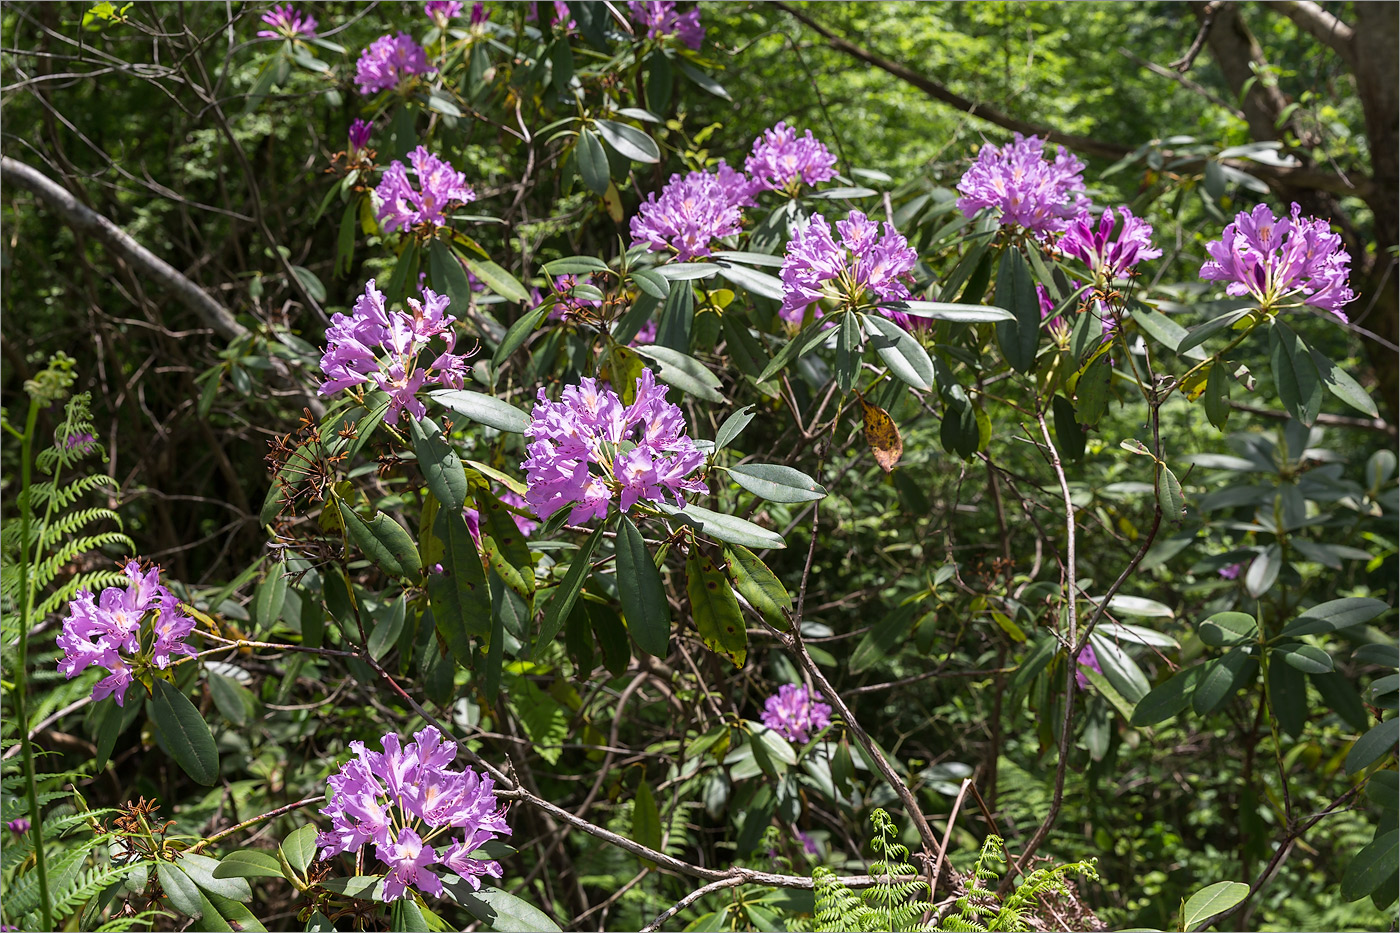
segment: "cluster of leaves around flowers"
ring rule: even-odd
[[[545,289],[565,274],[594,279],[537,297],[460,226],[480,218],[454,216],[393,233],[380,229],[366,163],[348,163],[321,208],[345,200],[337,265],[348,268],[361,237],[387,254],[385,296],[397,305],[423,272],[485,349],[462,386],[429,392],[432,417],[389,420],[390,395],[362,388],[278,440],[262,520],[273,528],[277,561],[262,569],[247,610],[229,598],[259,576],[259,567],[211,592],[174,585],[209,644],[227,647],[229,658],[184,665],[150,685],[155,739],[196,782],[215,784],[237,753],[258,752],[240,783],[313,782],[272,760],[278,743],[238,735],[249,722],[274,722],[289,744],[309,726],[284,708],[300,677],[346,685],[406,684],[415,704],[386,725],[399,732],[426,706],[467,732],[518,731],[541,775],[562,763],[589,774],[609,709],[578,688],[682,659],[695,642],[729,663],[688,684],[698,711],[682,733],[659,732],[657,746],[680,761],[608,773],[616,827],[652,851],[690,845],[662,814],[654,787],[677,787],[672,814],[737,812],[736,858],[754,855],[770,824],[797,825],[808,794],[848,816],[882,799],[871,754],[837,723],[795,743],[735,708],[716,716],[703,709],[708,680],[754,670],[755,631],[778,679],[797,680],[797,671],[768,646],[794,637],[792,584],[808,577],[768,562],[828,491],[820,482],[825,454],[871,455],[901,498],[923,494],[910,476],[940,448],[950,459],[1003,458],[991,428],[999,397],[1040,417],[1046,445],[1072,466],[1122,443],[1119,490],[1082,491],[1078,507],[1110,513],[1135,496],[1173,527],[1143,561],[1148,570],[1207,540],[1210,551],[1193,570],[1212,586],[1187,604],[1199,620],[1186,629],[1121,621],[1177,618],[1179,611],[1151,597],[1083,587],[1105,614],[1089,641],[1101,669],[1083,671],[1092,695],[1075,728],[1085,761],[1112,763],[1127,735],[1185,716],[1210,717],[1254,700],[1281,737],[1304,737],[1316,719],[1344,754],[1346,772],[1391,786],[1395,722],[1366,710],[1352,672],[1365,669],[1372,709],[1395,709],[1395,661],[1368,625],[1391,608],[1366,594],[1319,600],[1305,585],[1314,568],[1393,557],[1393,540],[1367,552],[1328,539],[1341,521],[1368,535],[1396,513],[1395,458],[1371,457],[1364,485],[1348,480],[1310,432],[1327,392],[1373,417],[1375,405],[1347,372],[1258,302],[1174,304],[1170,287],[1151,296],[1134,281],[1077,287],[1090,270],[988,214],[962,216],[951,189],[864,172],[823,189],[768,193],[772,209],[692,262],[674,263],[640,245],[603,258],[563,255],[535,269]],[[430,30],[421,45],[442,50],[438,83],[408,83],[376,101],[399,157],[419,141],[416,116],[431,110],[448,126],[500,84],[491,57],[507,37],[527,43],[537,89],[593,105],[553,126],[568,181],[597,194],[599,209],[621,220],[620,160],[659,164],[663,150],[649,131],[670,109],[673,67],[709,93],[723,93],[690,50],[665,41],[619,42],[581,5],[577,33],[592,45],[620,50],[598,73],[643,80],[645,102],[585,95],[568,33]],[[627,404],[648,367],[685,407],[712,489],[707,505],[652,502],[606,513],[590,531],[559,512],[526,537],[506,496],[529,493],[517,471],[530,418],[513,402],[553,379],[606,378]],[[127,903],[113,927],[168,907],[216,929],[218,919],[257,930],[248,878],[281,877],[298,891],[311,929],[344,915],[366,923],[383,901],[383,878],[315,861],[314,827],[299,825],[273,851],[234,850],[215,865],[183,839],[170,846],[141,803],[62,824],[57,834],[110,816],[123,821],[94,838],[150,839],[130,864],[72,884],[95,844],[63,850],[64,909]],[[1012,706],[1029,703],[1051,748],[1069,656],[1052,611],[1060,583],[1018,570],[1018,593],[970,592],[951,560],[925,579],[883,588],[900,603],[839,660],[815,643],[803,649],[824,669],[854,674],[909,663],[895,646],[931,641],[940,611],[995,622]],[[782,251],[815,212],[872,207],[889,195],[890,220],[918,255],[899,311],[931,322],[919,330],[893,326],[880,308],[823,303],[795,331],[783,322]],[[1266,380],[1292,417],[1279,445],[1255,431],[1232,436],[1233,456],[1197,455],[1205,496],[1192,501],[1159,442],[1127,438],[1115,406],[1156,419],[1165,401],[1156,377],[1176,375],[1174,405],[1224,427],[1231,392],[1256,389],[1246,339],[1258,330],[1270,340]],[[897,884],[857,897],[820,871],[816,922],[839,926],[855,916],[902,929],[929,907]],[[1383,792],[1373,840],[1352,862],[1342,893],[1384,902],[1395,849]],[[948,928],[1015,928],[1030,900],[988,908],[977,893],[998,844],[989,842]],[[449,892],[480,920],[551,924],[528,904],[493,889]],[[753,459],[781,445],[785,429],[766,424],[786,405],[805,444],[844,429],[807,468]],[[93,707],[97,771],[144,706]],[[345,734],[322,735],[321,779],[352,736],[383,728],[364,711],[346,711]],[[257,93],[270,91],[287,62],[320,72],[309,45],[290,38],[269,60]],[[395,904],[394,928],[427,929],[442,921],[416,895]],[[240,652],[287,646],[279,678],[257,681]],[[907,874],[887,824],[877,823],[885,875]],[[220,801],[216,796],[176,810],[190,836]],[[315,351],[285,334],[278,353],[314,367]],[[1183,667],[1153,686],[1146,669],[1170,651]],[[241,787],[245,807],[275,810],[268,788]],[[1043,319],[1038,285],[1065,326],[1056,334]],[[633,335],[658,316],[655,344],[629,347]],[[821,639],[833,628],[802,618],[800,634]],[[1211,574],[1244,563],[1238,584]],[[549,312],[572,297],[574,311],[558,321]],[[4,866],[30,885],[28,862]],[[503,755],[498,746],[481,739],[474,753]],[[1306,706],[1310,684],[1326,708]],[[205,712],[223,718],[216,740]]]

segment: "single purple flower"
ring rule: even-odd
[[[800,323],[811,306],[824,299],[834,299],[850,309],[909,298],[910,294],[904,280],[910,275],[918,256],[890,222],[885,222],[882,234],[878,225],[859,211],[852,211],[847,218],[836,223],[836,232],[842,237],[839,243],[832,237],[832,229],[822,214],[813,215],[806,227],[789,242],[780,275],[785,291],[780,313],[787,322]],[[908,316],[898,313],[883,312],[907,328],[912,326]],[[814,312],[819,318],[824,314],[819,306]]]
[[[575,30],[578,26],[572,16],[566,0],[552,0],[551,24],[564,24],[566,31]],[[538,3],[532,0],[526,4],[525,22],[534,22],[538,21]]]
[[[320,386],[320,394],[329,395],[361,384],[370,384],[390,394],[390,405],[386,417],[389,423],[399,422],[405,410],[419,420],[427,413],[424,404],[416,398],[417,391],[430,381],[448,388],[463,388],[467,356],[453,353],[455,345],[454,316],[444,313],[450,300],[426,288],[421,299],[406,298],[407,311],[388,312],[383,295],[371,279],[349,315],[334,314],[326,334],[327,344],[319,365],[327,380]],[[434,338],[441,338],[446,348],[425,367],[419,367],[420,358]]]
[[[484,3],[478,0],[473,5],[470,16],[470,25],[474,27],[481,26],[489,20],[490,16],[490,11],[486,9]]]
[[[184,642],[194,629],[194,620],[185,615],[177,599],[159,581],[158,566],[143,573],[137,561],[129,561],[123,571],[127,579],[126,589],[116,586],[107,588],[97,597],[82,589],[71,603],[56,643],[64,652],[57,669],[70,679],[93,665],[104,668],[110,673],[93,687],[92,701],[114,695],[118,705],[123,705],[126,689],[134,678],[133,662],[140,666],[152,664],[162,670],[168,667],[174,654],[194,655],[195,649]]]
[[[755,189],[795,192],[803,184],[812,186],[835,177],[836,157],[807,130],[803,137],[798,137],[795,129],[787,126],[786,122],[780,122],[754,141],[751,152],[745,161],[744,170],[751,178]]]
[[[420,145],[407,155],[418,184],[416,189],[409,179],[409,168],[396,159],[387,168],[374,192],[377,217],[387,233],[410,228],[424,223],[435,227],[444,225],[448,211],[458,205],[475,200],[475,192],[466,182],[465,175]]]
[[[560,402],[550,401],[541,387],[527,432],[529,458],[521,465],[527,474],[526,501],[541,520],[572,504],[569,522],[578,523],[605,516],[615,497],[624,513],[639,501],[663,502],[668,496],[683,507],[685,492],[709,492],[703,480],[690,477],[704,462],[704,456],[685,432],[684,416],[679,408],[665,399],[666,387],[656,385],[653,372],[645,369],[637,380],[635,402],[626,406],[610,387],[586,377],[578,385],[565,387]]]
[[[1251,212],[1240,212],[1233,223],[1226,226],[1221,239],[1208,243],[1206,249],[1211,258],[1201,267],[1200,274],[1204,280],[1229,282],[1225,291],[1233,297],[1252,296],[1265,312],[1302,303],[1331,312],[1345,322],[1349,319],[1341,308],[1356,297],[1348,285],[1348,268],[1352,259],[1337,234],[1332,233],[1326,221],[1302,216],[1298,203],[1292,203],[1290,216],[1277,218],[1266,205],[1259,205]]]
[[[1219,577],[1232,581],[1238,578],[1243,568],[1243,563],[1235,563],[1219,568],[1218,573]]]
[[[793,742],[806,743],[812,736],[830,725],[831,707],[823,702],[815,701],[807,687],[784,683],[778,693],[767,698],[761,720],[763,724]]]
[[[811,856],[817,855],[819,851],[818,845],[813,837],[804,831],[798,829],[797,836],[802,846],[804,853]]]
[[[465,7],[463,3],[458,0],[430,0],[425,5],[424,12],[439,29],[446,29],[451,20],[461,15]]]
[[[1081,211],[1068,226],[1057,246],[1061,251],[1080,260],[1093,271],[1096,282],[1106,286],[1114,280],[1123,277],[1140,261],[1159,258],[1163,251],[1152,246],[1153,227],[1144,220],[1133,215],[1128,207],[1119,209],[1121,224],[1117,237],[1113,236],[1115,217],[1113,208],[1105,208],[1096,224],[1087,210]]]
[[[282,38],[292,40],[315,38],[317,21],[309,15],[304,15],[289,4],[274,6],[272,10],[262,14],[261,21],[273,28],[258,31],[257,36],[263,38]]]
[[[659,196],[654,192],[649,194],[630,223],[632,245],[645,244],[652,250],[673,250],[680,262],[710,255],[711,244],[716,239],[740,233],[741,207],[753,202],[746,178],[721,162],[716,174],[698,171],[685,175],[673,174]]]
[[[698,6],[684,13],[677,14],[675,0],[648,0],[644,2],[629,0],[628,6],[636,26],[645,30],[648,38],[661,39],[674,34],[688,48],[699,50],[703,42],[705,30],[699,23],[700,12]]]
[[[469,768],[460,773],[449,768],[456,756],[456,743],[443,741],[436,728],[426,727],[404,748],[394,732],[381,738],[382,753],[369,751],[361,741],[350,742],[354,757],[328,779],[331,801],[322,811],[331,821],[331,829],[317,836],[322,858],[356,850],[372,842],[376,856],[390,867],[384,888],[387,901],[408,896],[409,887],[436,897],[443,892],[441,878],[429,868],[437,864],[461,876],[473,889],[480,889],[480,876],[501,877],[498,862],[470,858],[486,841],[511,834],[495,795],[493,780]]]
[[[356,82],[361,93],[366,95],[397,87],[410,76],[428,74],[436,71],[428,62],[426,51],[406,33],[400,32],[395,36],[385,35],[376,40],[362,53],[357,61]]]
[[[21,817],[6,823],[6,828],[16,835],[21,836],[28,832],[31,827],[31,821],[27,818]]]
[[[1087,644],[1077,657],[1077,667],[1075,676],[1077,685],[1081,689],[1087,689],[1090,684],[1089,679],[1081,668],[1086,668],[1102,674],[1102,669],[1092,646]]]
[[[1084,164],[1062,147],[1051,162],[1043,157],[1044,142],[1035,136],[1025,137],[1016,132],[1013,143],[1003,147],[984,144],[975,162],[962,177],[957,186],[959,193],[957,208],[970,218],[985,207],[999,210],[1000,224],[1020,226],[1039,235],[1063,231],[1077,214],[1088,206],[1082,176]]]
[[[348,155],[353,159],[367,148],[374,127],[372,121],[357,118],[351,125],[348,131]]]

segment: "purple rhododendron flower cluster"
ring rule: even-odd
[[[751,177],[754,190],[793,190],[800,183],[810,186],[835,178],[836,157],[807,130],[803,137],[798,137],[795,129],[787,126],[786,122],[779,122],[754,141],[751,153],[745,161],[744,170]]]
[[[370,280],[349,315],[335,313],[326,334],[327,346],[319,364],[327,380],[320,386],[320,394],[327,395],[368,382],[389,394],[391,403],[385,418],[391,424],[400,420],[404,410],[419,419],[427,413],[424,404],[415,395],[429,381],[451,388],[463,387],[467,356],[452,353],[456,337],[451,326],[456,319],[445,312],[450,300],[426,288],[422,293],[423,299],[407,298],[406,303],[411,312],[388,312],[383,295]],[[445,340],[446,349],[425,368],[418,367],[418,358],[435,336]]]
[[[1000,224],[1020,226],[1039,235],[1062,231],[1090,203],[1085,195],[1082,174],[1085,165],[1061,147],[1052,162],[1044,158],[1044,142],[1035,136],[1025,137],[1017,132],[1012,143],[1002,147],[984,143],[975,162],[958,182],[957,189],[962,196],[957,201],[957,208],[970,218],[983,208],[991,207],[1000,211]]]
[[[1348,320],[1341,307],[1356,298],[1347,283],[1351,257],[1325,220],[1301,217],[1299,204],[1292,203],[1290,216],[1276,218],[1266,205],[1257,205],[1252,212],[1240,212],[1224,231],[1221,239],[1208,243],[1206,249],[1211,258],[1201,267],[1200,274],[1204,280],[1228,282],[1226,293],[1234,297],[1252,295],[1264,310],[1272,310],[1291,298],[1332,313],[1344,321]]]
[[[1153,228],[1148,222],[1133,215],[1128,207],[1119,209],[1121,224],[1117,237],[1112,236],[1116,218],[1112,208],[1105,208],[1096,225],[1088,211],[1081,211],[1068,226],[1058,245],[1061,251],[1080,260],[1093,271],[1097,281],[1107,283],[1123,276],[1140,261],[1158,258],[1163,252],[1152,245]]]
[[[659,196],[654,192],[650,193],[630,222],[632,245],[645,244],[653,250],[674,249],[678,260],[682,261],[709,256],[712,241],[740,233],[741,207],[753,205],[751,183],[747,177],[721,162],[714,174],[697,170],[686,175],[673,174]]]
[[[705,459],[686,432],[682,410],[665,399],[665,386],[657,386],[652,372],[645,369],[637,379],[635,401],[627,406],[608,385],[586,377],[578,385],[566,387],[559,402],[550,401],[541,387],[527,432],[529,457],[522,465],[528,481],[526,500],[540,518],[546,518],[572,503],[569,521],[574,524],[605,516],[615,496],[624,513],[639,501],[663,501],[668,493],[683,507],[682,492],[708,493],[708,488],[700,478],[690,478]]]
[[[450,208],[476,199],[475,192],[466,182],[465,175],[420,145],[407,155],[418,184],[416,189],[409,180],[407,167],[396,159],[385,171],[374,192],[377,205],[377,217],[388,233],[422,224],[442,225]]]
[[[1090,683],[1082,668],[1087,668],[1102,674],[1102,669],[1092,646],[1087,644],[1077,657],[1076,682],[1080,689],[1087,689]]]
[[[465,8],[463,3],[458,0],[429,0],[424,7],[424,12],[439,29],[446,29],[451,20],[461,15]]]
[[[436,70],[429,63],[426,51],[404,31],[395,36],[385,35],[376,40],[362,52],[357,62],[356,81],[361,93],[366,95],[397,87],[405,79],[411,76],[431,73]]]
[[[262,14],[261,21],[273,28],[258,31],[257,36],[263,38],[284,38],[289,39],[312,38],[316,37],[316,27],[317,23],[316,18],[303,14],[289,4],[274,6],[272,10]]]
[[[154,567],[143,574],[137,561],[129,561],[123,571],[128,581],[126,590],[118,586],[108,587],[96,598],[88,591],[80,591],[71,603],[56,643],[64,652],[57,669],[70,679],[94,664],[111,672],[95,685],[91,697],[94,702],[113,694],[119,706],[124,704],[124,695],[134,676],[134,664],[148,661],[163,670],[170,666],[172,655],[196,653],[184,640],[194,631],[194,621],[181,610],[178,600],[159,581],[159,567]],[[142,629],[147,620],[151,626]]]
[[[389,732],[381,739],[382,752],[369,751],[361,741],[349,743],[355,756],[328,780],[332,800],[322,812],[331,819],[332,829],[317,836],[322,858],[360,849],[366,843],[374,843],[376,856],[389,867],[384,892],[386,901],[406,897],[410,886],[427,895],[439,896],[444,892],[440,876],[429,869],[437,864],[457,874],[476,891],[483,877],[501,878],[499,862],[471,857],[486,842],[512,833],[498,804],[492,779],[469,768],[462,772],[449,770],[458,750],[455,742],[444,742],[436,728],[428,727],[415,734],[413,742],[401,749],[398,735]]]
[[[698,6],[684,13],[676,13],[674,0],[648,0],[644,2],[629,0],[628,7],[637,26],[645,30],[648,37],[659,39],[673,34],[690,49],[700,49],[706,31],[700,24]]]
[[[814,701],[808,687],[784,683],[778,693],[767,698],[761,720],[763,724],[791,741],[803,743],[809,741],[810,737],[830,725],[831,707],[824,702]]]
[[[890,222],[885,222],[883,235],[877,224],[860,211],[851,211],[847,218],[836,222],[836,231],[841,237],[839,244],[833,237],[831,227],[821,214],[813,215],[806,227],[795,235],[788,245],[780,275],[785,295],[779,312],[786,321],[796,323],[803,319],[809,306],[824,298],[833,298],[855,308],[873,301],[893,301],[909,298],[909,292],[903,280],[913,268],[918,256]],[[904,326],[911,324],[903,314],[889,314]]]

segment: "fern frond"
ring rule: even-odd
[[[99,488],[106,487],[116,492],[119,488],[115,480],[106,474],[96,473],[76,478],[66,485],[61,486],[55,481],[45,481],[32,484],[30,488],[30,494],[33,506],[37,512],[42,507],[48,507],[51,503],[56,510],[60,509],[65,510],[72,506],[80,496]]]
[[[31,569],[32,578],[37,591],[46,588],[75,557],[86,552],[119,545],[129,550],[133,547],[131,539],[122,532],[110,531],[88,536],[75,538],[62,543],[53,553]]]
[[[43,529],[39,536],[39,547],[43,550],[47,550],[63,537],[76,532],[87,525],[100,519],[110,521],[116,525],[119,531],[124,527],[122,521],[115,511],[98,506],[72,512],[62,516]]]

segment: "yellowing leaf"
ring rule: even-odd
[[[886,473],[891,472],[901,457],[903,450],[903,442],[897,427],[888,413],[883,409],[868,402],[857,392],[857,398],[862,408],[865,437],[877,462]]]

